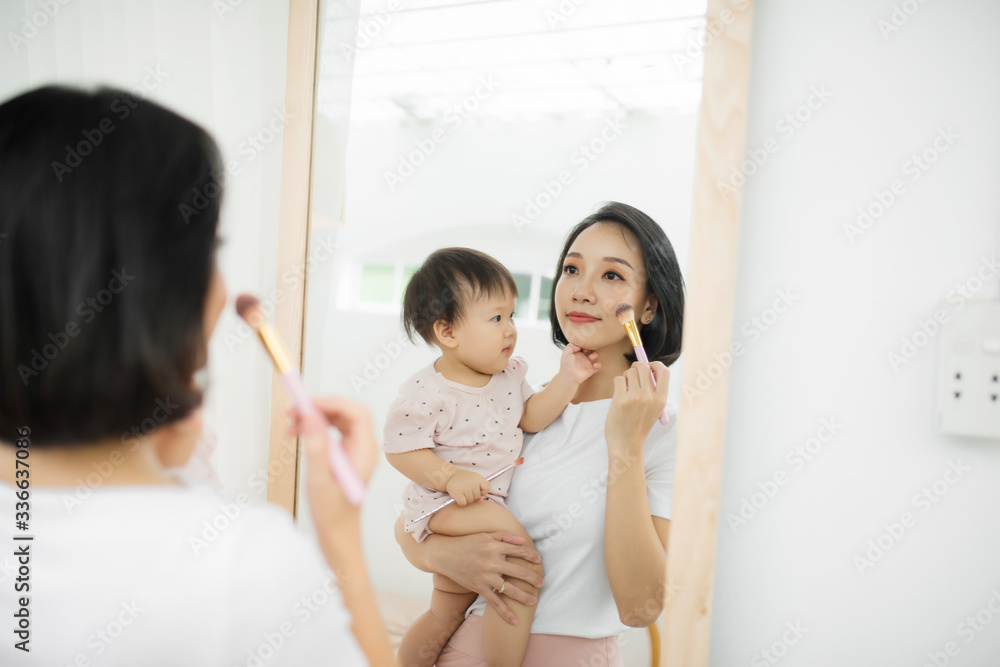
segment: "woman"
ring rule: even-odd
[[[625,204],[610,203],[577,225],[569,235],[559,259],[550,312],[554,342],[597,352],[602,368],[582,384],[560,419],[536,435],[525,437],[524,462],[515,475],[509,492],[508,507],[534,541],[545,572],[524,665],[621,664],[615,637],[628,626],[643,627],[657,620],[665,601],[665,565],[672,501],[676,407],[668,403],[669,426],[656,423],[666,401],[670,365],[680,354],[683,307],[683,282],[673,249],[661,228],[645,214]],[[511,534],[447,537],[433,534],[420,544],[407,537],[397,522],[397,539],[409,560],[423,570],[437,572],[480,594],[472,613],[450,639],[437,663],[439,667],[483,665],[480,613],[489,602],[510,622],[517,622],[500,595],[528,605],[536,601],[521,588],[524,582],[538,588],[542,579],[524,566],[536,556]],[[614,313],[622,302],[632,305],[651,364],[637,363],[625,331]]]
[[[201,433],[201,390],[193,378],[206,361],[207,344],[227,297],[216,259],[219,200],[212,176],[222,164],[214,142],[200,127],[153,103],[108,88],[91,93],[48,86],[0,104],[0,441],[0,541],[23,549],[14,569],[24,580],[4,582],[0,614],[15,621],[16,639],[0,648],[0,663],[42,665],[220,665],[395,664],[362,561],[358,508],[349,506],[325,465],[324,419],[316,417],[294,427],[304,437],[309,465],[306,483],[320,548],[298,532],[286,512],[245,499],[224,500],[207,486],[188,485],[175,469],[187,461]],[[363,477],[369,477],[378,454],[366,409],[332,397],[316,403],[344,435],[344,443]]]

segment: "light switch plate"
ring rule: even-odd
[[[951,311],[938,336],[938,373],[937,402],[938,424],[941,431],[948,434],[1000,439],[1000,301],[966,301],[959,309]]]

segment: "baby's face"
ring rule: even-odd
[[[501,297],[493,297],[483,298],[468,305],[463,320],[454,327],[457,346],[454,350],[455,355],[467,366],[481,373],[492,375],[498,373],[506,367],[516,344],[517,334],[513,318],[516,301],[512,294],[506,294]]]

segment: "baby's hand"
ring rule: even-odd
[[[600,369],[600,363],[596,361],[598,356],[597,352],[588,352],[569,342],[562,352],[559,373],[566,379],[578,384],[582,383]]]
[[[479,499],[490,491],[490,483],[481,475],[470,471],[458,470],[449,480],[446,485],[447,492],[455,500],[458,505],[463,507]]]

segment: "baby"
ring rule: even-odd
[[[513,320],[517,291],[512,275],[498,262],[484,253],[464,248],[445,248],[432,253],[413,276],[404,292],[403,326],[412,340],[415,333],[442,352],[436,361],[407,380],[390,408],[385,429],[385,449],[389,462],[413,482],[404,490],[405,528],[419,543],[431,532],[454,536],[505,530],[524,537],[528,546],[534,546],[526,533],[504,504],[514,470],[510,470],[490,482],[485,478],[513,463],[521,454],[522,431],[537,432],[553,422],[572,399],[580,383],[600,369],[595,355],[570,344],[562,352],[559,371],[545,388],[535,393],[526,380],[527,364],[513,355],[517,335]],[[433,666],[444,644],[465,618],[465,611],[477,595],[436,573],[430,609],[415,622],[404,637],[397,659],[405,666]],[[490,665],[520,665],[528,640],[535,608],[506,599],[519,622],[510,626],[491,606],[486,609],[483,622],[485,651]],[[496,590],[516,585],[537,597],[538,591],[522,581],[505,583]],[[456,501],[427,517],[428,513],[452,497]]]

